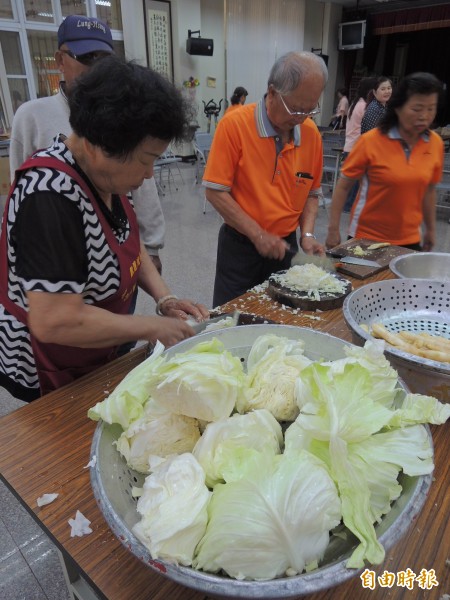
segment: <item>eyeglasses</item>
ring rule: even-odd
[[[298,111],[291,111],[287,106],[284,100],[282,95],[278,92],[284,107],[289,114],[290,115],[296,117],[307,117],[316,115],[320,113],[320,107],[318,106],[314,109],[313,110],[308,112]]]
[[[76,55],[69,50],[61,50],[62,53],[68,55],[69,57],[86,66],[90,66],[100,59],[101,59],[111,55],[107,52],[99,51],[95,51],[87,53],[80,55]]]

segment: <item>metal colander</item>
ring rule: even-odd
[[[95,456],[95,466],[90,469],[93,492],[99,506],[110,528],[126,548],[145,564],[159,573],[181,584],[214,596],[252,599],[259,598],[274,599],[296,597],[314,593],[340,584],[357,575],[360,571],[346,568],[345,564],[358,541],[350,534],[346,540],[336,536],[332,537],[320,567],[313,571],[296,576],[266,581],[239,581],[223,575],[215,575],[160,560],[153,559],[148,550],[133,534],[131,529],[138,520],[136,501],[132,496],[132,487],[142,487],[145,476],[130,469],[113,444],[121,434],[121,427],[100,422],[96,428],[91,449],[91,459]],[[305,341],[305,354],[312,359],[334,360],[345,356],[344,347],[351,345],[333,336],[300,327],[268,324],[242,326],[204,333],[180,343],[166,351],[169,356],[189,349],[200,341],[216,337],[224,344],[225,348],[245,363],[255,338],[268,333]],[[399,481],[403,488],[402,495],[394,502],[391,510],[376,527],[378,538],[387,551],[404,535],[423,506],[431,484],[432,476],[412,477],[400,474]]]
[[[353,340],[356,344],[362,345],[372,336],[362,326],[370,327],[374,323],[381,323],[390,331],[394,333],[405,330],[415,333],[426,333],[450,339],[450,282],[406,278],[395,280],[386,280],[365,285],[354,291],[344,300],[343,310],[345,319],[352,332]],[[445,402],[450,402],[450,363],[439,362],[410,354],[386,344],[385,354],[413,392],[431,395]]]

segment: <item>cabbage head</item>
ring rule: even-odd
[[[193,417],[200,420],[211,422],[230,415],[234,409],[236,401],[245,388],[246,379],[240,359],[232,355],[217,338],[196,345],[186,352],[177,354],[169,359],[157,372],[150,385],[149,393],[154,400],[168,411],[178,414]]]
[[[205,485],[204,472],[192,454],[186,453],[165,459],[155,466],[151,465],[152,472],[145,480],[142,494],[137,503],[137,510],[142,519],[131,529],[137,538],[148,548],[153,558],[166,559],[187,566],[191,565],[195,548],[205,532],[208,518],[207,508],[211,493]]]
[[[305,568],[320,561],[329,543],[329,532],[341,521],[341,506],[336,487],[323,464],[308,452],[300,452],[287,455],[276,455],[247,449],[247,459],[241,461],[241,476],[231,482],[216,485],[208,508],[209,520],[206,532],[198,546],[193,564],[195,568],[215,573],[223,569],[231,577],[243,580],[267,580],[286,575],[301,573]]]
[[[295,382],[301,370],[310,364],[311,360],[304,355],[304,342],[300,340],[293,340],[271,334],[258,337],[251,348],[247,362],[248,380],[248,387],[244,394],[238,399],[236,408],[241,413],[264,408],[270,411],[278,421],[293,421],[298,416],[299,412],[294,393]]]
[[[144,413],[142,417],[132,423],[121,435],[116,443],[116,447],[131,468],[141,473],[149,473],[149,458],[154,455],[161,457],[166,457],[170,455],[191,452],[200,436],[199,426],[196,419],[164,411],[150,399],[144,407]]]
[[[238,457],[234,450],[241,448],[252,448],[258,450],[268,449],[274,454],[279,454],[283,445],[283,438],[281,426],[269,411],[262,409],[242,415],[236,413],[230,417],[209,424],[193,449],[193,453],[206,473],[206,482],[209,487],[214,487],[217,483],[225,480],[224,471],[229,472],[232,468],[233,463]]]

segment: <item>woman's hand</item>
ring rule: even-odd
[[[194,303],[193,301],[186,299],[170,298],[164,302],[161,307],[161,313],[165,316],[185,320],[192,316],[197,322],[201,322],[209,318],[209,312],[205,305],[198,303]]]
[[[195,335],[195,331],[183,320],[181,318],[155,317],[151,317],[152,321],[151,334],[147,337],[147,341],[155,344],[158,339],[165,347],[169,347],[178,343]]]

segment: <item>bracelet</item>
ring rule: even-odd
[[[304,233],[301,235],[301,239],[305,237],[310,238],[317,239],[315,235],[313,233],[307,232],[308,233]]]
[[[166,295],[158,300],[156,306],[156,314],[160,316],[163,316],[162,310],[161,310],[163,305],[168,301],[173,299],[174,300],[178,300],[178,297],[175,295]]]

